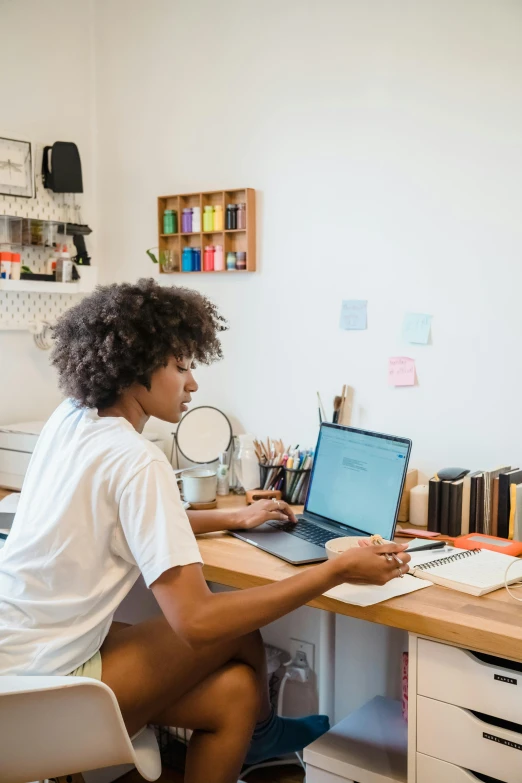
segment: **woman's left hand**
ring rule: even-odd
[[[270,520],[290,521],[296,524],[297,520],[293,512],[288,504],[279,500],[272,499],[268,500],[260,500],[255,502],[249,506],[237,510],[234,514],[234,521],[231,529],[241,529],[246,530],[255,528]]]

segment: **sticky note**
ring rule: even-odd
[[[427,344],[429,340],[431,324],[431,315],[419,313],[406,313],[403,325],[403,339],[407,342],[421,344]]]
[[[367,329],[367,300],[343,300],[342,305],[340,321],[340,328],[346,330],[363,330]]]
[[[396,386],[414,386],[416,377],[415,364],[415,360],[408,357],[392,357],[389,359],[388,372],[388,379],[389,385]]]

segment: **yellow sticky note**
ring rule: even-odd
[[[414,386],[416,377],[415,364],[415,360],[408,357],[392,357],[389,359],[388,372],[388,383],[392,386]]]

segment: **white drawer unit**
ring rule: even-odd
[[[472,769],[476,772],[510,783],[522,783],[522,733],[506,728],[501,727],[482,719],[465,709],[433,699],[420,696],[417,699],[417,735],[416,748],[418,752],[466,769]]]
[[[337,724],[327,733],[315,741],[304,750],[307,783],[397,783],[406,783],[407,769],[407,727],[402,715],[401,702],[378,696]]]
[[[517,670],[516,664],[509,668],[509,662],[496,659],[494,664],[484,662],[467,650],[419,638],[417,652],[417,694],[435,699],[517,723],[522,724],[522,671]]]
[[[417,753],[416,762],[416,771],[418,783],[483,783],[482,779],[478,777],[471,772],[462,768],[429,756]],[[502,781],[497,781],[497,783],[505,783]]]

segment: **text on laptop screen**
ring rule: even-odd
[[[313,476],[306,507],[306,511],[371,534],[379,534],[388,540],[392,534],[397,506],[403,478],[407,466],[408,444],[372,434],[322,426],[317,448]]]

